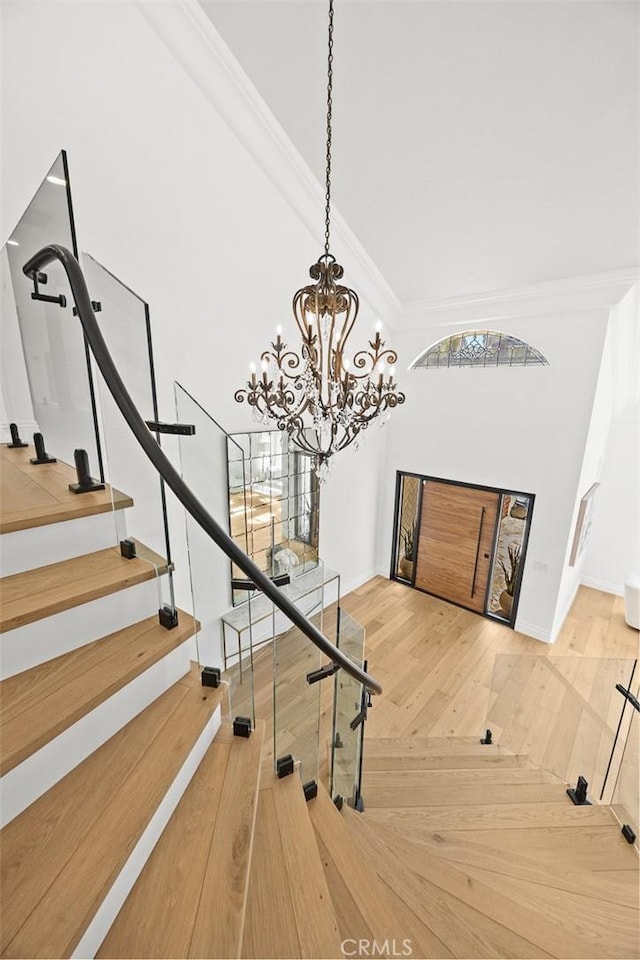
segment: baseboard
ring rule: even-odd
[[[616,584],[606,581],[600,580],[596,578],[586,577],[582,577],[581,581],[581,585],[590,588],[618,596],[624,596],[624,586],[621,584]]]
[[[525,621],[517,620],[515,626],[515,631],[531,638],[550,644],[554,643],[555,639],[550,631],[535,624],[529,623]]]
[[[221,725],[221,711],[218,705],[172,784],[157,808],[153,816],[118,876],[105,897],[80,941],[70,955],[75,958],[94,957],[152,853],[155,846],[176,808]]]
[[[376,570],[370,570],[363,574],[358,576],[346,583],[344,582],[341,583],[341,599],[351,592],[356,590],[363,585],[376,576],[381,575],[387,577],[386,573],[379,574]]]

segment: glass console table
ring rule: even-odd
[[[264,595],[260,594],[222,615],[222,626],[224,669],[227,670],[230,666],[239,665],[242,673],[242,661],[245,656],[251,656],[256,649],[290,628],[291,623]],[[340,602],[340,575],[321,564],[292,578],[289,584],[280,589],[306,616],[313,616],[331,604]]]

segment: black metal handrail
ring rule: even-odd
[[[52,244],[43,248],[30,258],[23,268],[24,274],[33,280],[37,273],[54,260],[58,260],[66,272],[85,336],[104,379],[116,403],[138,442],[158,472],[188,512],[204,531],[243,572],[288,618],[324,654],[373,693],[382,693],[382,687],[375,679],[356,665],[326,638],[259,568],[219,525],[195,496],[157,444],[134,404],[116,368],[97,323],[83,273],[77,260],[67,248],[57,244]]]
[[[616,685],[616,690],[622,694],[623,696],[631,705],[636,711],[640,712],[640,703],[636,697],[632,694],[630,690],[625,688],[622,684],[618,683]]]

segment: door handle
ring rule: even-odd
[[[471,589],[471,597],[474,597],[478,564],[481,542],[484,521],[485,513],[485,508],[484,505],[481,509],[479,530],[478,535],[475,560]]]

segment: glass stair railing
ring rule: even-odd
[[[116,543],[133,543],[136,556],[154,568],[157,574],[158,608],[167,628],[175,623],[176,609],[171,550],[164,483],[150,462],[142,456],[135,438],[119,411],[101,372],[95,368],[93,375],[105,472],[110,480]],[[150,423],[158,423],[158,410],[149,305],[88,254],[83,254],[84,272],[93,302],[98,305],[97,318],[106,345],[142,417]],[[134,501],[125,518],[124,511],[117,509],[117,501],[122,496],[121,490]],[[155,432],[156,443],[161,444],[160,434]]]
[[[33,299],[34,283],[24,275],[22,268],[27,259],[48,243],[55,242],[66,246],[78,257],[67,159],[64,151],[57,157],[3,248],[1,259],[3,289],[9,289],[12,295],[3,300],[3,349],[15,340],[14,351],[16,358],[21,345],[26,377],[25,390],[16,390],[19,395],[11,396],[16,377],[8,384],[7,415],[14,421],[31,419],[43,435],[47,452],[58,460],[74,466],[74,449],[84,449],[87,453],[92,477],[105,480],[92,370],[81,323],[72,316],[74,303],[70,285],[62,264],[57,261],[48,263],[46,276],[42,270],[37,283],[37,299]],[[31,443],[31,436],[23,436],[23,440]],[[22,379],[22,370],[14,373]]]
[[[330,779],[330,794],[335,801],[339,798],[358,809],[362,809],[362,770],[366,713],[370,704],[365,687],[357,680],[340,670],[335,676],[331,746]],[[356,664],[366,669],[365,652],[365,629],[342,609],[338,613],[337,645]]]
[[[228,557],[220,551],[186,508],[184,518],[192,609],[199,626],[197,634],[197,651],[200,664],[221,668],[230,688],[231,711],[236,716],[247,716],[255,723],[256,717],[253,680],[253,624],[255,620],[252,610],[256,591],[244,591],[248,634],[241,648],[234,645],[227,656],[227,640],[219,615],[231,606],[231,578],[233,567]],[[219,521],[227,534],[232,535],[229,522],[229,502],[227,484],[227,452],[229,443],[233,448],[235,462],[240,473],[244,474],[243,450],[231,441],[227,433],[194,397],[180,383],[174,382],[174,392],[176,421],[193,431],[178,436],[181,476],[199,500]]]
[[[242,571],[219,552],[187,511],[185,521],[194,615],[199,623],[198,648],[201,663],[219,667],[229,685],[232,715],[266,720],[274,768],[282,758],[291,757],[304,781],[316,780],[321,773],[330,784],[330,770],[335,768],[336,794],[350,802],[359,795],[359,773],[363,727],[348,727],[361,709],[363,685],[340,670],[323,671],[328,660],[274,602],[244,579]],[[280,454],[268,472],[271,484],[279,487],[278,514],[265,524],[265,508],[256,511],[256,495],[264,493],[265,479],[251,479],[256,467],[250,464],[252,435],[230,435],[180,383],[174,384],[177,422],[190,428],[179,440],[182,477],[203,504],[221,519],[228,534],[256,557],[267,576],[283,577],[283,571],[270,565],[269,558],[278,546],[295,546],[296,521],[295,489],[288,490]],[[300,564],[289,570],[279,588],[326,638],[348,657],[349,662],[361,669],[363,664],[364,630],[339,608],[339,575],[315,559],[312,564]],[[320,745],[339,742],[341,735],[344,748],[339,754],[326,755]],[[341,725],[337,737],[331,723]]]
[[[589,798],[609,802],[630,720],[629,715],[621,718],[624,703],[616,688],[616,683],[628,687],[635,669],[635,660],[624,659],[512,655],[496,655],[489,699],[486,727],[491,730],[493,741],[517,754],[527,755],[533,763],[570,784],[576,784],[579,776],[587,782]]]
[[[255,686],[258,665],[271,661],[270,691],[275,755],[285,748],[294,753],[305,778],[318,772],[321,717],[333,717],[333,708],[309,677],[329,661],[332,675],[338,670],[375,693],[382,686],[362,669],[362,656],[350,656],[331,640],[329,606],[339,600],[339,577],[317,561],[318,491],[311,460],[280,445],[282,463],[293,463],[293,472],[280,485],[293,502],[258,530],[258,516],[244,512],[244,543],[229,520],[228,461],[243,472],[243,450],[182,387],[176,386],[177,426],[159,422],[148,305],[92,257],[85,254],[86,278],[78,262],[67,160],[63,152],[56,161],[2,252],[3,284],[11,293],[11,337],[23,344],[25,389],[30,403],[21,418],[40,427],[49,454],[76,468],[82,492],[106,484],[113,515],[112,544],[150,564],[156,574],[160,620],[170,628],[176,616],[174,577],[165,492],[166,484],[186,510],[186,539],[194,613],[201,621],[195,654],[202,665],[224,663],[228,671],[234,712],[255,720],[262,703]],[[233,651],[229,647],[221,612],[243,597],[249,630],[239,631]],[[181,474],[160,449],[161,433],[177,433],[180,437]],[[247,554],[250,536],[261,543],[260,564]],[[296,741],[292,719],[297,709],[304,720]],[[181,433],[181,422],[193,426],[198,442]],[[290,570],[297,562],[299,577]],[[180,591],[186,593],[186,573]]]
[[[640,715],[638,708],[640,697],[640,684],[636,681],[633,687],[632,699],[625,698],[626,704],[622,718],[627,717],[626,734],[621,741],[621,753],[610,802],[613,810],[621,825],[629,842],[633,842],[638,846],[640,834]],[[631,683],[627,689],[631,693]]]
[[[76,473],[78,505],[85,494],[106,488],[105,501],[111,505],[112,533],[96,539],[122,549],[150,567],[156,583],[159,611],[169,625],[176,619],[166,507],[162,479],[140,453],[132,433],[122,417],[92,356],[80,322],[69,277],[61,260],[54,256],[34,275],[27,277],[22,269],[27,259],[51,240],[70,246],[77,257],[76,232],[73,218],[70,179],[66,155],[63,151],[53,164],[2,251],[3,287],[12,293],[3,298],[3,333],[20,341],[31,416],[43,438],[47,454]],[[89,255],[84,254],[85,274],[102,336],[142,416],[158,419],[148,306]],[[22,437],[31,446],[25,455],[33,457],[32,436]],[[20,366],[17,341],[13,343],[16,366]]]

